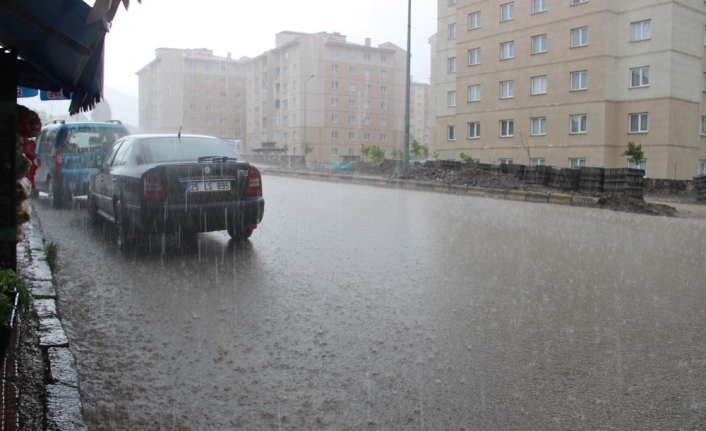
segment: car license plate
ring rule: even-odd
[[[231,181],[207,181],[203,182],[186,182],[186,193],[212,192],[225,192],[231,190]]]

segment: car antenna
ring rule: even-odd
[[[178,133],[178,139],[180,140],[181,131],[183,126],[183,122],[185,117],[185,111],[184,109],[180,127]]]

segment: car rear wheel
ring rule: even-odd
[[[116,232],[118,249],[122,251],[128,251],[132,248],[133,240],[128,238],[128,234],[129,230],[127,217],[123,208],[122,203],[119,201],[115,203],[114,211],[115,217]]]
[[[237,226],[232,222],[227,223],[227,230],[232,239],[236,241],[240,241],[248,239],[252,234],[253,230],[247,230],[239,226]]]
[[[62,185],[60,181],[56,181],[50,177],[48,181],[47,188],[52,208],[58,209],[62,208],[63,204],[63,189]]]

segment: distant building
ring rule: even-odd
[[[139,80],[139,110],[140,132],[145,133],[177,133],[181,129],[183,134],[197,134],[208,135],[234,141],[245,139],[245,79],[244,60],[235,60],[230,57],[215,56],[209,49],[180,49],[158,48],[154,59],[137,73]]]
[[[530,0],[524,1],[492,0],[438,0],[438,32],[430,41],[433,53],[432,80],[437,116],[436,149],[442,158],[457,158],[462,151],[484,162],[506,162],[542,164],[566,167],[575,165],[617,167],[628,167],[627,158],[621,155],[630,141],[642,145],[647,159],[641,166],[649,177],[685,179],[706,171],[706,62],[705,56],[706,6],[703,1],[623,0]]]
[[[367,38],[364,45],[347,42],[346,36],[336,33],[322,33],[310,34],[286,31],[277,34],[275,48],[246,62],[247,86],[247,148],[259,147],[261,142],[274,141],[280,146],[288,145],[291,154],[302,154],[303,143],[307,142],[313,151],[307,159],[319,161],[342,160],[342,156],[359,155],[363,145],[378,145],[389,153],[392,148],[403,148],[406,52],[389,42],[373,48]]]
[[[431,126],[431,117],[434,113],[430,109],[430,87],[428,83],[424,83],[412,81],[410,87],[410,144],[415,140],[428,147],[432,145]]]

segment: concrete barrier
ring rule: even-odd
[[[566,205],[571,205],[572,203],[572,195],[554,193],[550,193],[549,196],[549,201],[550,203]]]
[[[507,199],[512,200],[526,201],[527,192],[526,191],[514,190],[508,190],[506,195]]]

